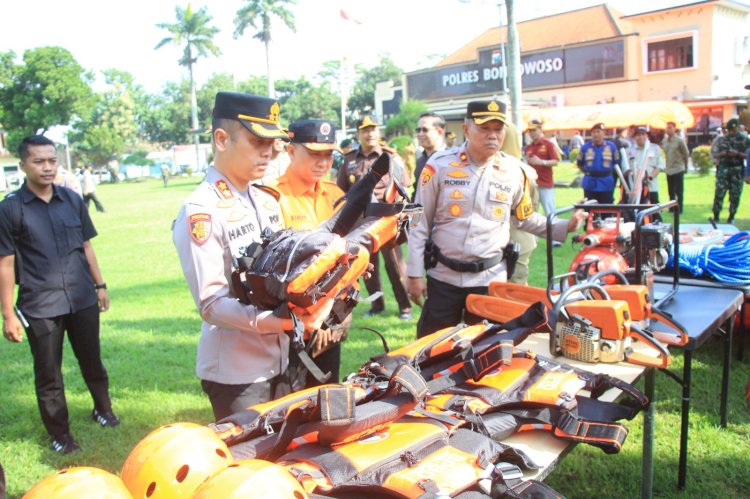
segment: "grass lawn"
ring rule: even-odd
[[[203,424],[211,421],[210,406],[193,372],[200,321],[183,278],[171,240],[170,225],[184,199],[200,180],[180,177],[164,189],[160,180],[99,186],[98,193],[108,213],[91,213],[100,236],[93,241],[111,295],[112,309],[102,316],[102,342],[104,362],[109,371],[114,408],[124,423],[115,430],[101,429],[88,417],[93,406],[70,349],[66,345],[64,369],[72,430],[84,450],[70,457],[61,457],[49,450],[49,440],[41,424],[34,395],[32,361],[26,340],[21,345],[0,341],[0,461],[6,470],[9,497],[19,497],[40,479],[62,468],[73,466],[96,466],[118,474],[128,453],[143,436],[159,426],[182,420]],[[749,363],[734,363],[730,388],[729,427],[721,430],[718,417],[722,354],[721,341],[711,341],[694,356],[692,412],[690,416],[689,478],[685,494],[676,493],[680,417],[680,388],[665,376],[656,375],[655,497],[747,497],[750,492],[750,414],[744,403],[744,384],[750,376]],[[630,434],[622,452],[611,457],[591,447],[579,446],[567,456],[546,482],[568,497],[637,497],[640,488],[641,418],[628,423]],[[364,308],[355,311],[354,329],[344,347],[342,373],[351,372],[382,347],[373,334],[357,329],[358,325],[376,328],[385,333],[393,348],[414,338],[416,318],[407,324],[397,319],[393,295],[388,288],[388,316],[372,319],[363,319]],[[701,223],[710,216],[714,177],[687,176],[685,186],[687,201],[683,221]],[[531,284],[542,286],[546,279],[545,244],[542,239],[532,261]],[[578,249],[568,244],[555,250],[555,269],[565,270]],[[557,206],[573,203],[581,197],[581,189],[557,189]],[[750,229],[750,211],[747,193],[736,222],[741,229]],[[570,165],[560,165],[558,178],[572,178],[574,171]],[[675,349],[672,370],[681,374],[682,355]],[[662,199],[666,199],[666,184],[662,175]]]

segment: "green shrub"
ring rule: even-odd
[[[702,145],[693,149],[691,153],[691,157],[694,167],[699,170],[700,175],[707,175],[714,166],[714,164],[711,158],[711,150],[709,145]]]
[[[571,149],[568,155],[568,161],[574,164],[576,163],[580,150],[579,148]]]
[[[411,137],[404,135],[399,135],[390,140],[389,145],[397,150],[398,154],[403,157],[404,153],[406,147],[414,141]]]

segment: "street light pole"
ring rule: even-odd
[[[502,61],[502,92],[506,99],[508,95],[508,70],[505,37],[503,37],[502,29],[504,24],[503,19],[503,9],[505,5],[505,2],[500,2],[497,4],[499,11],[500,46]]]
[[[522,129],[521,116],[522,90],[522,83],[520,71],[521,67],[520,48],[520,43],[516,26],[514,5],[516,0],[506,0],[506,10],[508,17],[508,25],[507,29],[508,35],[508,50],[510,55],[508,68],[510,77],[509,85],[510,93],[512,115],[512,119],[518,128],[519,134]]]

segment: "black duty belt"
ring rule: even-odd
[[[585,172],[583,173],[587,176],[596,177],[607,177],[612,176],[612,172]]]
[[[499,264],[504,259],[504,252],[490,258],[468,262],[455,259],[448,257],[442,254],[437,246],[429,239],[425,246],[424,254],[425,260],[425,266],[427,269],[435,267],[438,262],[457,272],[476,273],[489,269]]]

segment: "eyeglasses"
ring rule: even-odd
[[[416,133],[421,133],[419,132],[425,133],[429,132],[429,131],[434,129],[434,127],[432,128],[422,127],[418,127],[414,129]]]

